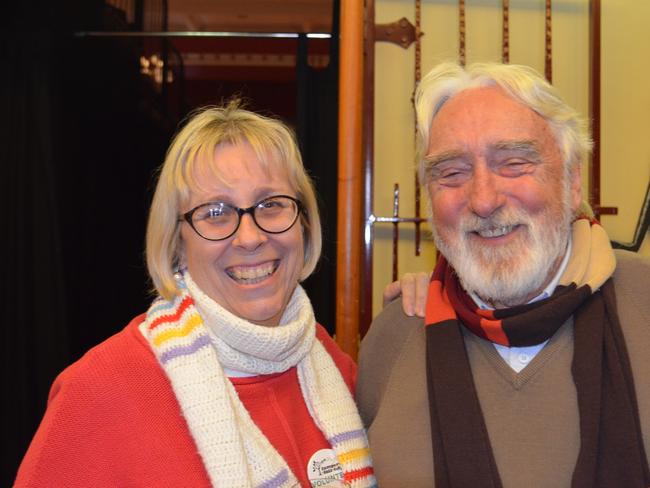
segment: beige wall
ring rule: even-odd
[[[602,75],[601,202],[603,206],[616,206],[620,210],[618,216],[602,216],[602,222],[612,238],[623,241],[631,241],[650,174],[650,64],[650,1],[628,0],[602,0]],[[410,103],[414,80],[414,45],[405,50],[393,44],[377,43],[375,71],[375,164],[374,213],[378,216],[392,216],[392,191],[394,183],[400,183],[400,216],[414,216],[414,133],[413,112]],[[569,104],[587,116],[589,105],[589,0],[553,0],[553,80]],[[426,74],[438,61],[458,59],[458,13],[456,0],[422,0],[422,73]],[[543,73],[544,67],[544,0],[510,0],[511,62],[530,65]],[[501,60],[501,0],[466,0],[466,46],[467,62]],[[375,229],[373,284],[373,309],[376,314],[381,307],[381,291],[391,278],[392,246],[392,225],[379,223]],[[413,225],[400,225],[399,272],[432,269],[435,251],[427,232],[421,257],[414,257]],[[376,0],[376,23],[388,23],[405,16],[414,22],[414,2],[410,0]],[[650,256],[650,239],[646,239],[641,252]],[[583,168],[584,192],[587,184],[587,168]]]

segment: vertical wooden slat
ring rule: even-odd
[[[394,183],[393,202],[393,217],[395,220],[393,224],[392,257],[393,261],[392,270],[392,280],[396,281],[398,277],[398,266],[399,268],[398,259],[399,231],[399,221],[397,220],[399,217],[399,183]]]
[[[509,29],[509,0],[502,0],[502,61],[505,65],[509,63],[509,55],[510,51],[509,46],[510,42]]]
[[[545,75],[550,84],[552,82],[552,0],[546,0],[545,7]]]
[[[418,128],[417,125],[417,115],[415,111],[414,102],[415,91],[421,80],[421,0],[415,0],[415,44],[414,77],[414,91],[412,99],[413,106],[414,132],[414,147],[417,147]],[[421,189],[417,169],[414,174],[415,202],[415,218],[418,219],[421,217]],[[417,220],[415,226],[415,255],[420,257],[421,251],[421,223]],[[415,167],[417,168],[417,161],[415,161]]]
[[[365,34],[364,47],[363,108],[362,128],[363,134],[364,209],[363,211],[364,225],[362,275],[361,315],[359,327],[359,332],[361,339],[366,334],[372,320],[373,255],[374,227],[370,219],[373,213],[374,185],[374,73],[375,35],[375,15],[374,0],[365,0]]]
[[[459,64],[464,67],[466,63],[466,28],[465,5],[465,0],[459,0]]]
[[[361,221],[362,173],[361,168],[362,144],[363,56],[363,3],[359,0],[341,0],[341,34],[340,51],[338,179],[337,271],[337,281],[336,339],[342,349],[356,359],[358,347],[358,328],[360,316],[361,244]]]
[[[601,87],[601,0],[591,0],[590,5],[590,108],[590,112],[592,123],[592,136],[594,141],[594,145],[592,153],[591,168],[589,182],[589,201],[596,214],[599,218],[601,201],[600,192],[600,147]]]

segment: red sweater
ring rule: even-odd
[[[52,386],[45,415],[19,469],[15,486],[120,487],[209,487],[210,482],[169,382],[137,327],[145,318],[138,316],[123,330],[89,351],[78,361],[61,373]],[[303,400],[295,367],[281,374],[232,379],[239,396],[254,421],[282,456],[303,486],[311,486],[307,477],[307,463],[316,451],[330,446],[314,423]],[[353,391],[356,377],[356,364],[340,350],[322,327],[317,326],[317,336],[337,365],[348,387]]]

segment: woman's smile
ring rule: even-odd
[[[252,285],[257,284],[274,274],[280,264],[280,260],[278,259],[259,264],[247,265],[239,265],[226,268],[226,272],[230,278],[239,284],[246,285]]]

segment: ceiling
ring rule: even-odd
[[[168,0],[169,16],[169,31],[259,32],[331,32],[332,0]]]

